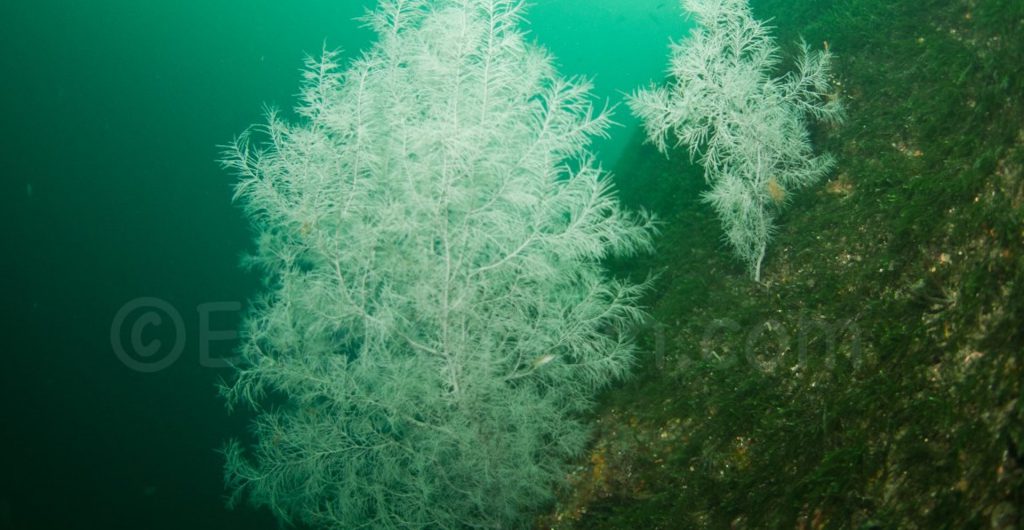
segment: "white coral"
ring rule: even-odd
[[[815,155],[810,142],[806,117],[836,123],[843,119],[843,109],[837,98],[830,95],[830,50],[812,51],[803,43],[795,71],[781,77],[770,76],[779,63],[779,51],[766,26],[753,18],[746,0],[683,0],[684,8],[694,14],[698,25],[686,40],[672,45],[668,85],[635,91],[628,103],[642,120],[649,140],[663,152],[669,152],[669,137],[688,148],[691,158],[699,158],[712,189],[703,196],[723,222],[726,238],[756,281],[760,278],[761,265],[774,225],[774,217],[789,192],[812,184],[828,172],[835,162],[830,155]]]
[[[366,19],[380,37],[375,46],[344,69],[333,51],[308,64],[297,125],[270,113],[264,144],[254,144],[247,133],[230,147],[226,163],[242,176],[237,191],[259,234],[254,263],[264,269],[271,289],[248,317],[237,380],[223,390],[232,403],[252,405],[257,412],[253,447],[234,442],[227,447],[227,478],[236,495],[245,494],[286,521],[294,519],[325,528],[505,528],[519,525],[564,475],[564,458],[581,449],[587,431],[575,415],[589,406],[593,390],[625,372],[635,351],[626,328],[642,316],[635,304],[643,287],[610,280],[598,262],[604,257],[650,248],[651,219],[621,211],[605,175],[589,163],[588,140],[605,129],[609,118],[591,108],[586,81],[560,78],[543,50],[526,42],[519,27],[520,2],[504,0],[388,0]]]

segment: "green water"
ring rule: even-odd
[[[754,286],[724,248],[717,226],[699,202],[701,174],[677,151],[669,161],[641,142],[635,120],[619,105],[610,138],[593,144],[605,168],[613,169],[627,205],[654,210],[665,222],[657,254],[614,267],[623,274],[661,273],[649,309],[670,331],[642,335],[643,348],[662,353],[641,360],[633,380],[604,397],[594,450],[580,459],[586,469],[607,457],[610,479],[567,493],[552,513],[563,514],[561,528],[792,528],[822,520],[825,528],[988,527],[1001,513],[1020,528],[1024,431],[1020,395],[1022,334],[1021,101],[1023,9],[1019,2],[964,3],[851,0],[753,2],[757,15],[773,19],[781,43],[830,41],[852,119],[838,131],[816,131],[815,142],[840,156],[834,178],[795,198],[766,261],[767,286]],[[262,104],[291,108],[304,53],[317,53],[325,41],[353,58],[373,36],[352,19],[373,3],[356,1],[74,2],[41,1],[0,4],[0,96],[3,106],[2,243],[5,362],[0,368],[3,432],[0,456],[0,529],[88,529],[277,528],[266,511],[225,508],[220,445],[247,428],[244,414],[228,415],[214,387],[231,355],[244,302],[262,290],[259,277],[238,267],[239,257],[252,246],[247,222],[231,202],[233,178],[217,166],[218,147],[256,120]],[[527,11],[532,36],[554,54],[563,74],[593,77],[596,97],[615,105],[633,88],[662,80],[670,40],[684,37],[690,26],[671,0],[540,0]],[[861,322],[866,360],[803,380],[714,365],[702,355],[708,322],[732,321],[745,330],[773,319],[793,323],[802,318]],[[136,371],[113,351],[111,329],[121,311],[148,303],[162,299],[174,310],[136,329],[150,344],[173,345],[183,332],[181,356],[153,374]],[[683,424],[693,438],[669,430],[674,446],[656,445],[666,426]],[[750,334],[724,337],[725,348],[742,349]],[[762,440],[749,461],[743,440]]]

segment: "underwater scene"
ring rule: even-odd
[[[348,0],[167,2],[38,0],[0,5],[0,87],[5,105],[3,194],[5,295],[0,530],[45,529],[1000,529],[1024,529],[1024,4],[1019,0]]]

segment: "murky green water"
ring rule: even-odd
[[[622,506],[623,518],[583,519],[578,525],[743,528],[746,520],[786,527],[880,528],[915,520],[909,508],[885,504],[884,462],[942,461],[952,472],[922,478],[920,467],[906,464],[911,482],[942,484],[943,501],[915,521],[953,520],[978,529],[998,515],[1019,526],[1022,431],[1018,383],[1002,384],[1001,374],[1020,375],[1020,63],[1021,7],[1013,3],[904,6],[908,2],[840,1],[754,4],[755,12],[774,17],[784,47],[799,35],[832,43],[851,120],[843,129],[815,131],[815,139],[839,155],[833,176],[794,200],[766,261],[766,285],[754,287],[721,244],[721,234],[697,201],[703,183],[680,149],[668,161],[640,141],[638,123],[623,103],[623,95],[664,77],[669,41],[685,37],[691,25],[673,0],[540,0],[526,11],[530,36],[553,53],[563,75],[592,77],[597,98],[617,107],[610,135],[592,146],[605,168],[614,168],[628,206],[655,210],[666,226],[656,255],[614,267],[625,274],[662,273],[649,303],[656,318],[668,327],[669,358],[688,358],[677,371],[641,359],[636,386],[615,391],[597,415],[643,431],[621,448],[616,429],[603,423],[595,450],[580,458],[583,466],[595,466],[615,450],[640,456],[607,464],[622,480],[579,488],[606,516]],[[235,179],[217,165],[221,146],[259,117],[261,105],[293,107],[304,53],[318,53],[324,42],[353,58],[374,36],[355,20],[372,1],[63,2],[43,0],[0,4],[0,97],[3,102],[2,191],[5,362],[0,371],[3,429],[0,463],[0,530],[42,528],[150,529],[278,527],[268,512],[225,509],[220,444],[247,429],[248,417],[227,414],[213,384],[227,376],[246,302],[264,290],[259,275],[238,268],[239,257],[252,248],[249,224],[230,200]],[[775,380],[700,365],[709,321],[746,327],[807,317],[829,323],[860,319],[870,370],[821,378],[829,394]],[[868,413],[887,401],[918,407],[956,437],[942,445],[908,444],[895,456],[876,447],[907,436],[936,437],[908,412]],[[794,487],[773,489],[765,462],[801,456],[784,448],[757,464],[759,438],[783,448],[788,435],[817,448],[786,477]],[[665,424],[706,422],[707,445],[655,446]],[[727,493],[740,486],[793,503],[772,520],[749,518],[752,502]],[[703,496],[721,490],[731,512],[720,514],[698,494],[686,513],[674,512],[683,484],[700,482]],[[734,431],[677,401],[680,397],[735,414]],[[938,385],[927,368],[982,366],[987,372],[948,372]],[[692,360],[712,389],[665,378],[684,378]],[[739,332],[722,340],[738,349],[761,340]],[[647,334],[640,339],[646,351],[664,347],[667,336]],[[760,424],[744,415],[763,404],[769,419]],[[715,482],[741,465],[757,472]],[[730,399],[740,387],[765,399]],[[879,381],[894,365],[907,378]],[[906,495],[915,501],[928,497],[923,486]],[[871,435],[896,421],[883,440]],[[147,345],[126,354],[124,342]],[[754,464],[743,460],[750,439]],[[949,186],[926,184],[940,175]],[[970,424],[973,416],[1000,419]],[[558,513],[574,511],[569,500]]]

